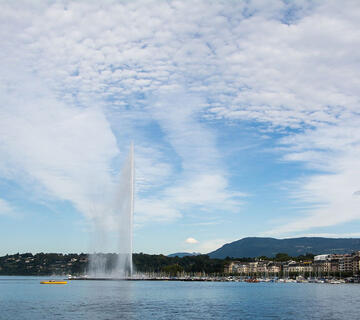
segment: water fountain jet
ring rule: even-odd
[[[112,203],[110,210],[114,213],[115,220],[118,225],[117,241],[118,251],[114,262],[114,255],[109,255],[101,253],[95,253],[90,256],[89,263],[89,276],[92,278],[116,278],[120,279],[131,278],[133,275],[133,264],[132,260],[133,242],[132,236],[133,230],[134,195],[135,174],[134,161],[134,147],[131,143],[129,154],[122,169],[119,182],[115,194],[115,199]]]

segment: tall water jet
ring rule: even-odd
[[[134,166],[134,147],[132,142],[131,144],[129,154],[122,171],[121,176],[121,180],[119,191],[116,197],[117,200],[115,206],[119,212],[119,254],[118,263],[117,267],[121,277],[131,277],[133,273],[132,253],[133,247],[133,241],[132,237],[133,229],[134,196],[135,169]]]
[[[97,278],[107,277],[126,278],[132,277],[133,273],[132,253],[133,249],[133,238],[132,240],[133,226],[134,198],[135,171],[134,164],[134,147],[132,142],[131,144],[129,154],[125,162],[120,175],[120,179],[115,188],[113,200],[109,204],[105,212],[97,212],[99,216],[104,218],[104,214],[109,215],[113,217],[113,223],[117,225],[112,227],[117,230],[117,255],[99,253],[91,254],[89,264],[89,276]],[[100,244],[101,250],[106,250],[106,228],[102,223],[103,218],[99,221],[94,221],[98,237],[99,233],[104,235],[96,242],[105,242]]]

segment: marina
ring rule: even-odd
[[[160,276],[154,276],[150,277],[144,276],[137,276],[125,278],[112,278],[110,277],[98,278],[83,276],[75,277],[77,276],[69,276],[66,280],[73,281],[167,281],[190,282],[234,282],[257,283],[296,283],[337,284],[360,283],[360,279],[357,277],[353,277],[344,279],[328,278],[310,278],[306,279],[302,277],[297,277],[296,279],[288,278],[253,278],[245,277],[229,276],[225,277],[221,276],[203,276],[199,277],[193,276],[178,277]]]

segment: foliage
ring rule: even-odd
[[[165,273],[170,275],[171,276],[176,276],[182,272],[183,270],[183,269],[180,265],[176,264],[172,264],[172,265],[165,266],[162,271]]]
[[[136,271],[143,272],[164,272],[167,266],[177,265],[182,268],[183,271],[187,273],[197,273],[199,272],[208,274],[223,273],[225,262],[224,260],[216,259],[210,259],[208,255],[186,256],[181,258],[176,256],[177,257],[170,257],[162,255],[150,255],[142,253],[137,254],[133,254],[133,261]]]
[[[292,260],[292,256],[291,258],[288,254],[284,253],[280,253],[276,254],[276,255],[274,260],[277,261],[283,262],[287,261]]]

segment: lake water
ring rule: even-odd
[[[360,284],[349,284],[333,285],[329,284],[265,283],[204,282],[108,281],[69,281],[67,285],[41,285],[40,281],[45,278],[33,277],[0,277],[0,319],[184,319],[317,319],[339,319],[354,320],[360,319]]]

